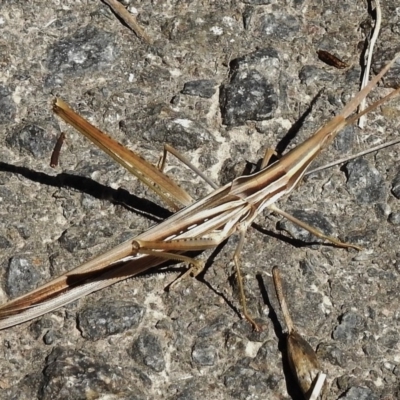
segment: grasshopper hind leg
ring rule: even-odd
[[[335,246],[343,248],[353,248],[361,252],[362,248],[353,244],[349,243],[343,242],[333,237],[328,236],[319,230],[311,226],[291,215],[280,209],[274,205],[270,205],[268,208],[273,211],[282,216],[291,222],[297,225],[311,233],[315,236],[319,238],[330,242],[334,244]]]

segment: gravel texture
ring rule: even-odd
[[[99,150],[52,114],[51,101],[58,95],[96,125],[155,164],[166,141],[187,156],[219,184],[229,181],[259,160],[269,146],[281,153],[300,143],[338,111],[360,87],[360,56],[372,24],[365,2],[305,0],[280,1],[125,1],[139,10],[138,21],[154,42],[146,46],[99,0],[28,1],[1,0],[0,13],[0,302],[21,294],[136,235],[169,215],[160,200]],[[249,311],[265,329],[255,333],[241,316],[232,260],[238,237],[200,256],[208,259],[206,271],[197,279],[185,280],[171,292],[164,290],[184,268],[180,265],[114,285],[36,320],[0,332],[0,399],[302,399],[288,370],[279,310],[271,277],[272,266],[279,265],[293,319],[299,331],[316,350],[330,383],[328,399],[371,399],[392,400],[400,398],[400,312],[399,301],[400,149],[397,145],[347,164],[308,176],[297,190],[278,205],[328,233],[363,247],[364,251],[344,250],[327,245],[275,215],[264,213],[247,235],[242,260]],[[345,154],[351,154],[399,135],[400,101],[396,99],[368,117],[366,129],[348,128],[316,162],[321,165]],[[397,0],[383,1],[383,25],[372,67],[375,72],[400,48],[400,8]],[[205,195],[210,188],[170,156],[166,171],[197,199]],[[400,83],[400,62],[371,96],[376,99]],[[330,51],[350,66],[346,69],[338,70],[318,60],[317,50]],[[50,154],[61,130],[67,133],[57,169],[49,168]]]

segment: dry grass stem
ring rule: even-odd
[[[330,168],[336,165],[338,165],[352,160],[382,149],[388,147],[392,146],[396,144],[400,143],[400,138],[398,138],[391,141],[386,142],[382,144],[374,146],[370,148],[360,152],[334,161],[330,163],[316,168],[306,172],[305,175],[306,176],[322,170]]]
[[[114,13],[118,15],[137,36],[141,39],[148,44],[151,44],[152,42],[150,38],[144,30],[138,23],[136,17],[131,14],[127,11],[123,5],[116,0],[103,0],[106,4],[110,6]]]
[[[324,386],[326,378],[326,374],[325,374],[321,372],[318,375],[317,381],[315,383],[314,388],[308,400],[317,400]]]
[[[360,90],[362,90],[368,83],[373,51],[376,41],[380,31],[382,15],[381,13],[380,0],[375,0],[376,22],[374,28],[373,34],[369,43],[369,45],[366,53],[367,61],[365,65],[364,73],[362,82]],[[365,120],[366,118],[364,114],[359,118],[358,125],[362,130],[364,128]],[[358,111],[361,112],[365,109],[366,100],[364,99],[360,104]]]

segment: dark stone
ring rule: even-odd
[[[143,331],[137,338],[134,342],[132,346],[130,351],[130,355],[135,361],[143,364],[147,366],[153,370],[157,372],[162,372],[165,368],[165,362],[162,347],[159,338],[150,332],[148,331]]]
[[[301,270],[303,275],[312,279],[315,279],[315,267],[311,261],[307,259],[305,259],[300,261],[299,266]]]
[[[215,87],[216,83],[214,80],[210,80],[202,79],[203,80],[190,81],[185,83],[183,89],[181,93],[195,96],[199,96],[203,98],[210,98],[214,95],[216,91]]]
[[[334,143],[333,143],[336,150],[340,152],[348,152],[353,146],[354,141],[355,139],[355,135],[354,126],[350,125],[341,130],[337,137],[335,138]]]
[[[1,393],[2,399],[13,400],[40,398],[35,395],[38,393],[42,379],[42,374],[38,372],[35,372],[30,374],[25,375],[18,381],[14,380],[11,382],[11,386],[7,389],[2,388]]]
[[[40,338],[43,334],[43,333],[48,331],[53,325],[53,323],[51,319],[44,317],[34,322],[30,325],[29,330],[34,338],[36,340]]]
[[[260,331],[256,331],[250,323],[245,319],[235,322],[232,327],[232,331],[235,333],[248,338],[249,341],[254,342],[264,342],[268,337],[268,325],[262,320],[258,318],[254,318],[255,322],[259,325],[261,329]]]
[[[365,342],[362,347],[363,352],[368,356],[371,357],[375,357],[379,356],[379,350],[376,339],[374,337],[370,336],[369,337],[364,339],[363,341]]]
[[[204,366],[213,366],[217,358],[217,353],[215,347],[208,342],[200,342],[195,344],[192,350],[192,360],[197,364]]]
[[[272,118],[274,112],[277,107],[278,100],[277,95],[272,84],[270,84],[257,70],[239,71],[234,72],[228,84],[221,87],[220,100],[220,104],[223,122],[227,126],[238,126],[243,124],[249,120],[254,120],[259,121]]]
[[[400,51],[400,46],[390,46],[389,47],[380,49],[374,52],[372,59],[372,68],[375,73],[379,73],[384,66]],[[397,60],[387,73],[385,75],[383,82],[385,87],[391,88],[395,88],[399,87],[400,83],[400,62],[398,58]]]
[[[320,68],[313,65],[307,65],[303,67],[302,68],[299,73],[300,82],[308,86],[312,84],[314,82],[331,82],[334,78],[333,74],[332,74],[325,70]]]
[[[378,340],[378,344],[382,347],[390,350],[395,351],[400,340],[400,336],[397,330],[391,329],[392,330],[383,331],[381,335]]]
[[[246,399],[256,397],[261,393],[263,393],[264,398],[269,398],[268,393],[274,389],[269,386],[268,377],[262,372],[246,367],[240,365],[236,365],[228,369],[228,370],[222,378],[225,385],[233,398],[242,399]]]
[[[57,340],[57,339],[61,338],[61,334],[57,332],[52,329],[51,328],[48,332],[47,331],[43,337],[43,342],[47,345],[49,346],[54,344]]]
[[[120,129],[128,136],[135,135],[134,139],[138,138],[147,143],[167,143],[176,148],[188,150],[195,150],[205,144],[211,145],[214,141],[213,135],[200,123],[177,113],[176,113],[166,106],[162,104],[148,107],[135,113],[131,114],[124,120],[120,122]]]
[[[205,143],[213,141],[213,135],[200,123],[187,118],[176,118],[165,122],[164,130],[165,138],[165,142],[170,143],[174,147],[178,147],[188,149],[196,149]]]
[[[41,276],[34,264],[32,259],[26,258],[22,256],[16,256],[11,258],[8,266],[7,275],[5,286],[5,289],[8,295],[12,297],[16,297],[25,293],[34,288],[41,278]]]
[[[375,395],[369,388],[365,387],[351,387],[345,394],[345,395],[340,397],[341,400],[378,400],[379,396]]]
[[[348,176],[347,185],[348,189],[356,198],[357,202],[365,204],[370,204],[385,200],[387,195],[386,190],[385,181],[377,170],[369,165],[368,161],[363,158],[359,158],[346,164],[345,169]]]
[[[343,314],[340,318],[340,324],[334,329],[333,334],[333,339],[343,342],[348,343],[353,343],[357,340],[358,336],[362,329],[364,325],[364,321],[362,317],[354,312],[350,311]]]
[[[396,198],[400,199],[400,170],[399,170],[396,175],[392,182],[392,192]]]
[[[171,400],[188,400],[211,399],[220,399],[224,398],[225,392],[223,389],[222,385],[216,382],[211,382],[208,377],[196,377],[187,379],[181,384],[177,383],[173,383],[169,388],[170,392],[175,393],[171,398]]]
[[[229,66],[232,72],[236,70],[249,70],[256,69],[259,73],[265,72],[279,68],[280,63],[278,51],[272,47],[266,47],[237,58],[231,61]]]
[[[245,0],[243,1],[245,4],[256,5],[266,5],[271,3],[271,0]]]
[[[28,124],[18,129],[11,134],[7,136],[6,142],[12,147],[18,148],[21,150],[28,152],[38,159],[42,159],[45,155],[50,154],[54,146],[54,136],[52,135],[42,128],[36,125],[32,124]]]
[[[12,246],[11,242],[6,238],[4,236],[0,235],[0,249],[4,249],[11,248]]]
[[[254,13],[256,9],[256,8],[250,5],[246,5],[244,9],[242,15],[243,21],[243,25],[245,29],[246,30],[250,30]]]
[[[298,32],[300,28],[300,25],[297,19],[293,16],[285,13],[280,10],[280,11],[274,14],[265,14],[262,18],[260,26],[261,31],[261,35],[269,39],[273,38],[280,40],[292,40]]]
[[[221,332],[225,331],[227,324],[227,320],[226,316],[222,315],[220,316],[219,316],[213,320],[206,326],[201,329],[197,332],[197,336],[203,338],[208,337],[213,335],[217,332]]]
[[[335,345],[334,344],[326,343],[322,343],[318,345],[317,351],[317,355],[319,359],[324,359],[329,361],[332,365],[336,365],[344,368],[346,366],[347,360],[342,350]]]
[[[231,182],[236,178],[240,177],[242,174],[246,165],[245,160],[235,160],[231,158],[227,158],[223,163],[221,169],[219,173],[219,179],[220,185],[224,185]]]
[[[115,43],[115,39],[113,35],[90,25],[76,31],[74,35],[63,39],[52,45],[48,50],[46,66],[53,73],[48,76],[46,83],[46,87],[56,87],[62,84],[64,75],[79,76],[83,73],[90,71],[96,71],[110,67],[117,56],[118,50]]]
[[[269,340],[262,344],[262,345],[259,349],[255,358],[253,359],[252,364],[257,366],[257,370],[262,371],[268,372],[269,360],[273,359],[275,360],[279,360],[281,356],[280,355],[277,341]]]
[[[388,222],[389,222],[393,225],[397,226],[400,225],[400,212],[394,212],[396,213],[391,213],[388,218]]]
[[[102,239],[112,237],[115,228],[112,222],[104,218],[96,220],[92,220],[88,218],[84,220],[78,225],[73,226],[64,231],[59,239],[60,246],[72,253],[78,250],[88,249],[98,244]],[[82,236],[82,230],[88,233]]]
[[[16,111],[16,107],[13,99],[12,98],[12,93],[9,87],[0,84],[0,125],[3,124],[8,123],[14,120],[15,115]]]
[[[96,340],[103,339],[111,335],[117,334],[138,326],[142,320],[145,312],[145,308],[131,302],[117,301],[111,304],[101,302],[80,311],[78,315],[78,327],[84,337],[91,340]]]
[[[373,226],[368,229],[355,230],[353,231],[347,232],[346,236],[344,237],[344,241],[348,243],[350,243],[361,246],[368,246],[376,240],[377,234],[377,226]]]
[[[62,348],[55,348],[46,360],[46,366],[43,371],[43,379],[41,387],[39,391],[39,398],[43,400],[58,399],[86,399],[89,393],[103,396],[144,400],[146,397],[132,380],[132,375],[115,365],[110,365],[99,355],[93,356],[87,352],[76,350],[69,350]]]

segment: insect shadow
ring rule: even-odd
[[[130,193],[124,189],[114,189],[99,183],[90,178],[67,173],[63,173],[53,176],[24,167],[16,166],[2,162],[0,162],[0,172],[8,172],[22,176],[31,181],[50,186],[60,188],[70,188],[89,195],[100,200],[107,200],[115,204],[121,205],[127,209],[158,223],[172,215],[172,213],[163,207],[149,200],[137,196]]]

